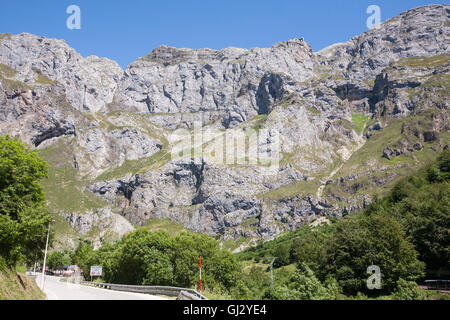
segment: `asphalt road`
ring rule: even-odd
[[[98,288],[76,284],[72,284],[58,281],[62,278],[45,275],[44,290],[48,300],[166,300],[166,299],[158,296],[136,293],[116,291],[106,289]],[[41,281],[41,277],[39,274],[36,278],[37,285],[40,285]]]

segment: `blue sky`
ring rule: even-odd
[[[0,33],[16,33],[27,32],[52,38],[63,39],[85,57],[92,54],[102,57],[107,57],[116,61],[124,68],[137,58],[146,55],[154,48],[164,44],[177,47],[222,49],[231,46],[246,48],[259,47],[268,47],[279,41],[303,37],[316,51],[334,43],[348,41],[352,36],[365,32],[368,15],[365,11],[369,5],[378,5],[381,9],[381,22],[414,7],[443,2],[441,0],[434,1],[416,0],[253,0],[193,0],[187,1],[165,0],[161,1],[145,0],[130,0],[124,1],[114,0],[49,0],[31,1],[1,0],[0,13]],[[81,12],[81,30],[68,30],[65,22],[69,16],[65,9],[72,4],[80,6]]]

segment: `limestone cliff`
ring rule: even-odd
[[[20,138],[41,153],[50,164],[50,179],[45,182],[50,208],[80,233],[92,237],[98,242],[119,236],[139,225],[144,225],[153,218],[169,219],[192,230],[228,238],[273,237],[285,230],[292,230],[323,216],[339,216],[364,207],[410,170],[432,160],[449,142],[448,100],[449,94],[449,23],[450,5],[433,5],[409,10],[348,41],[314,52],[304,39],[294,39],[278,43],[269,48],[237,49],[179,49],[161,45],[123,70],[112,60],[90,56],[85,59],[63,41],[26,34],[0,34],[0,133]],[[219,146],[226,133],[241,130],[248,136],[265,132],[266,136],[255,140],[257,152],[273,152],[272,143],[279,138],[279,167],[268,175],[265,164],[244,162],[223,163],[211,160],[204,151]],[[214,131],[185,158],[172,159],[173,136],[180,128],[189,134]]]

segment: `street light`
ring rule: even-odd
[[[51,220],[49,221],[48,230],[46,242],[45,252],[44,256],[44,260],[42,272],[41,281],[41,290],[43,290],[44,284],[44,279],[46,264],[46,260],[48,245],[50,230],[50,224],[55,221],[53,220]]]
[[[273,265],[274,261],[279,257],[264,257],[267,259],[272,259],[271,263],[270,264],[270,276],[271,280],[270,295],[270,296],[272,300],[273,290]]]

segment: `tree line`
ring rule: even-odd
[[[73,251],[64,253],[56,251],[49,255],[49,267],[59,269],[69,261],[82,269],[85,280],[90,280],[89,272],[90,266],[102,265],[102,281],[109,283],[135,285],[151,285],[174,286],[190,288],[199,287],[199,258],[202,257],[202,286],[210,291],[219,292],[236,297],[245,297],[246,291],[239,262],[231,252],[219,248],[219,243],[210,236],[187,231],[175,236],[161,230],[155,232],[140,229],[128,234],[115,243],[104,244],[95,251],[90,241],[81,241]]]
[[[304,227],[237,254],[221,249],[217,240],[203,234],[184,232],[174,237],[163,231],[135,230],[114,243],[105,243],[95,251],[90,241],[80,241],[75,250],[55,251],[48,256],[49,268],[57,269],[69,263],[79,265],[88,280],[90,265],[101,265],[103,269],[103,281],[121,284],[178,286],[183,287],[195,287],[199,282],[199,256],[203,262],[203,285],[224,297],[240,299],[260,299],[269,297],[267,271],[255,265],[266,257],[276,256],[275,268],[280,270],[275,283],[274,299],[336,299],[348,296],[364,297],[372,295],[393,294],[398,297],[417,299],[421,297],[416,282],[426,277],[439,278],[448,278],[450,268],[449,235],[450,225],[449,198],[450,150],[444,150],[436,161],[397,183],[387,195],[380,199],[376,199],[363,211],[337,219],[333,218],[331,224],[314,227]],[[29,149],[18,140],[7,137],[0,137],[0,267],[13,267],[19,262],[31,265],[37,260],[42,260],[48,226],[52,218],[47,210],[44,192],[39,182],[48,176],[48,166],[35,151]],[[373,265],[379,267],[381,274],[381,290],[368,290],[367,283],[369,276],[367,268]],[[295,265],[294,272],[284,272],[283,266]],[[243,265],[253,264],[249,272],[243,272]]]

